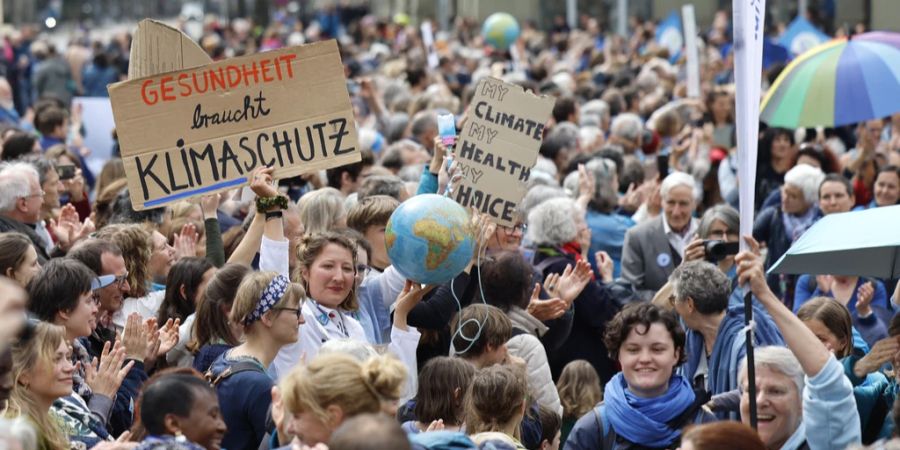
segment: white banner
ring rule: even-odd
[[[682,17],[685,47],[686,54],[687,96],[690,98],[701,98],[700,85],[699,60],[699,52],[696,28],[695,13],[693,4],[682,5]]]
[[[733,0],[733,10],[735,66],[734,70],[736,86],[736,131],[738,154],[738,169],[740,212],[740,232],[742,236],[752,234],[755,198],[755,183],[759,126],[759,117],[765,4],[765,0]],[[749,249],[742,238],[740,243],[742,251]]]

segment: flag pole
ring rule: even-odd
[[[736,90],[736,130],[738,154],[739,201],[740,213],[740,235],[745,236],[752,235],[752,227],[754,218],[756,169],[758,140],[763,38],[765,14],[765,0],[733,0],[733,19],[735,63],[734,71]],[[753,341],[752,295],[749,291],[749,286],[744,286],[746,293],[744,300],[748,391],[749,399],[749,422],[753,428],[757,429],[757,419],[755,363]],[[740,244],[742,252],[749,250],[747,243],[742,238]]]

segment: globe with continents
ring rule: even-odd
[[[520,28],[516,19],[508,13],[499,12],[490,15],[484,22],[482,28],[482,35],[486,43],[499,50],[506,51],[519,36],[520,32]]]
[[[385,244],[391,262],[400,274],[413,281],[424,284],[439,284],[449,281],[463,271],[472,258],[475,242],[466,210],[450,198],[433,194],[414,196],[400,205],[391,216],[385,229]]]

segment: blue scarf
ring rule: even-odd
[[[688,381],[682,376],[675,375],[670,379],[668,391],[661,396],[653,398],[642,398],[635,395],[628,390],[623,374],[619,372],[606,384],[604,395],[604,402],[606,409],[606,416],[616,433],[632,443],[650,447],[666,447],[679,438],[682,430],[669,428],[666,424],[680,415],[694,403],[695,395]]]
[[[792,242],[796,241],[803,233],[815,223],[818,218],[818,210],[816,206],[810,206],[806,212],[800,215],[796,215],[785,213],[783,213],[783,224],[785,228],[787,238]]]
[[[708,360],[708,382],[706,388],[713,395],[724,393],[738,388],[738,371],[740,363],[746,353],[746,333],[741,331],[744,327],[744,319],[743,306],[729,306],[719,326],[717,337]],[[705,342],[702,334],[693,330],[687,330],[685,350],[688,359],[681,368],[680,374],[684,376],[689,380],[693,380],[703,352],[705,352]],[[754,306],[754,319],[756,323],[754,334],[755,346],[778,345],[784,345],[782,336],[767,315],[761,314],[758,308]]]

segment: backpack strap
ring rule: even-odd
[[[602,432],[600,441],[601,445],[601,450],[613,450],[615,447],[616,438],[617,436],[614,430],[610,428],[609,423],[606,417],[605,405],[602,402],[591,410],[597,426],[597,429]]]
[[[679,415],[666,423],[667,426],[672,429],[682,429],[687,424],[693,421],[700,410],[705,404],[709,402],[711,398],[711,394],[704,389],[694,389],[695,397],[694,402]]]
[[[238,373],[249,371],[255,371],[266,374],[265,370],[256,362],[248,360],[241,360],[230,365],[217,376],[213,374],[212,368],[206,372],[205,377],[210,384],[214,388],[222,381]]]
[[[512,327],[511,335],[510,338],[520,335],[530,334],[528,332],[520,328],[514,326],[515,327]]]
[[[559,256],[551,256],[542,260],[541,262],[534,265],[534,270],[538,273],[543,277],[545,272],[548,267],[554,264],[559,262],[568,261],[567,257]]]

